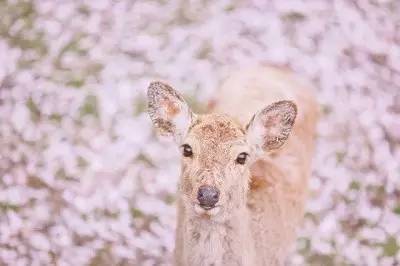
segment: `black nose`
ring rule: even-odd
[[[214,207],[217,202],[218,202],[219,198],[219,190],[212,186],[204,185],[199,188],[197,198],[199,202],[201,207],[208,209]]]

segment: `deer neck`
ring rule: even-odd
[[[184,259],[187,265],[254,265],[254,248],[249,225],[250,221],[249,215],[247,207],[244,205],[231,211],[226,218],[217,219],[195,216],[188,216],[184,217],[184,227],[185,232],[183,236],[183,240],[185,244],[184,251]]]

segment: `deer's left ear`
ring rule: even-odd
[[[259,150],[268,151],[280,148],[288,138],[295,121],[297,113],[297,107],[292,101],[280,101],[272,104],[263,109],[254,115],[247,127],[247,137],[249,144]]]
[[[181,143],[187,132],[192,120],[193,114],[189,107],[180,94],[167,84],[160,82],[152,82],[148,88],[148,112],[155,127],[161,135],[173,137],[177,143]]]

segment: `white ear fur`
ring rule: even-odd
[[[279,101],[268,106],[255,114],[247,126],[247,139],[256,151],[268,151],[280,148],[288,138],[294,123],[297,113],[297,107],[292,101]]]
[[[148,112],[155,127],[162,136],[172,136],[177,143],[181,143],[186,135],[193,118],[193,114],[186,102],[184,101],[183,97],[170,86],[161,82],[152,82],[148,88]]]

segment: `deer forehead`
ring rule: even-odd
[[[226,115],[216,114],[199,115],[191,126],[189,130],[189,135],[193,136],[197,139],[204,143],[209,142],[213,142],[216,144],[227,144],[244,138],[245,132],[241,125],[237,123],[234,119]]]

